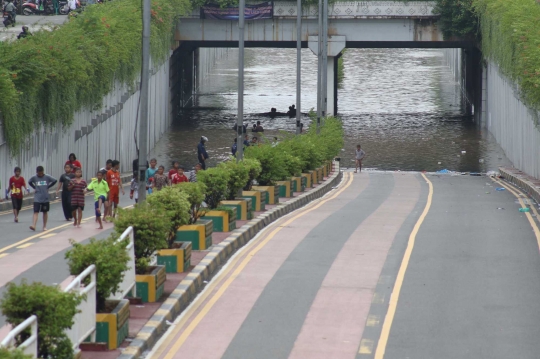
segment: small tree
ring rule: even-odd
[[[75,293],[65,293],[57,286],[49,286],[39,282],[28,284],[24,279],[20,284],[8,283],[6,291],[0,304],[0,308],[8,323],[15,327],[32,315],[36,315],[38,319],[38,357],[57,359],[72,358],[74,354],[71,342],[64,331],[72,327],[74,315],[78,312],[77,307],[84,298]],[[17,343],[21,344],[29,337],[29,333],[25,332],[17,337]]]
[[[163,211],[168,218],[169,222],[169,229],[167,237],[168,242],[169,249],[174,241],[174,237],[178,228],[182,225],[185,225],[189,223],[190,216],[189,212],[190,210],[189,195],[179,190],[176,185],[172,187],[164,187],[161,191],[157,191],[147,197],[147,202],[153,207]]]
[[[233,200],[237,195],[240,189],[242,189],[246,184],[249,178],[249,168],[241,162],[237,163],[235,158],[233,158],[230,160],[219,164],[218,168],[224,171],[228,172],[228,178],[226,198],[229,200]]]
[[[242,164],[248,168],[249,176],[248,182],[244,189],[249,191],[252,187],[254,180],[258,179],[259,176],[262,170],[260,162],[258,160],[251,158],[245,158],[242,160]]]
[[[253,146],[246,148],[246,152],[245,155],[247,159],[254,159],[258,160],[261,166],[261,171],[257,181],[262,185],[272,185],[276,181],[284,180],[290,176],[286,168],[285,157],[281,151],[276,147],[266,144],[259,146]]]
[[[188,200],[190,204],[189,216],[190,214],[189,224],[193,224],[203,215],[203,211],[201,209],[201,205],[205,198],[206,187],[204,183],[200,182],[184,182],[178,184],[174,186],[180,191],[184,193],[188,196]]]
[[[88,244],[83,244],[77,243],[71,240],[72,248],[66,252],[65,257],[68,261],[69,270],[71,275],[78,275],[92,264],[96,265],[96,312],[102,312],[105,308],[105,303],[106,299],[119,290],[119,286],[123,279],[125,272],[130,268],[128,267],[129,255],[125,249],[127,241],[119,243],[116,241],[116,237],[112,236],[106,239],[98,241],[93,237]]]
[[[227,187],[229,179],[229,172],[224,170],[221,168],[211,168],[206,170],[198,172],[197,176],[197,180],[205,185],[207,190],[206,191],[205,201],[211,209],[215,209],[223,199],[225,199],[227,192]]]
[[[115,236],[120,236],[129,226],[133,226],[135,247],[136,271],[137,274],[147,274],[150,259],[153,255],[155,251],[168,248],[167,237],[170,230],[170,221],[163,208],[156,206],[152,206],[145,202],[141,202],[132,209],[119,209],[118,215],[114,222],[114,230]]]
[[[0,347],[0,359],[32,359],[34,358],[30,355],[26,355],[23,351],[16,349],[11,350],[6,348]]]

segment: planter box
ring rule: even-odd
[[[260,191],[264,191],[268,192],[266,204],[270,204],[274,205],[279,203],[279,187],[277,186],[253,186],[252,189],[255,190]]]
[[[279,186],[279,196],[282,197],[288,197],[286,198],[292,197],[291,186],[291,181],[279,181],[275,183]]]
[[[165,266],[157,265],[159,266],[149,266],[150,272],[151,273],[142,275],[136,275],[136,289],[138,297],[140,297],[143,303],[152,303],[158,301],[163,294],[164,288],[164,284],[166,279],[166,275]]]
[[[190,260],[191,258],[192,242],[176,242],[172,245],[178,248],[166,249],[158,251],[157,256],[157,264],[165,266],[166,273],[176,273],[187,272],[189,269],[191,264]]]
[[[236,208],[237,212],[237,220],[249,220],[253,218],[252,204],[252,200],[249,198],[242,198],[244,199],[228,200],[223,201],[219,204],[228,207]]]
[[[242,191],[242,198],[250,198],[252,201],[252,211],[265,211],[266,197],[267,192],[265,191]]]
[[[324,178],[324,172],[323,167],[321,167],[318,169],[319,181],[319,182],[323,182]]]
[[[303,173],[301,174],[302,178],[305,178],[306,182],[306,188],[312,188],[313,186],[313,180],[312,175],[310,170],[308,173]]]
[[[208,217],[206,221],[198,220],[197,223],[190,225],[186,225],[180,226],[177,230],[176,235],[175,242],[192,242],[192,250],[205,250],[209,248],[212,244],[212,233],[214,229],[212,222]]]
[[[232,208],[234,212],[234,216],[230,218],[228,212],[215,210],[209,211],[204,215],[203,219],[211,220],[213,224],[213,231],[220,232],[228,232],[233,231],[236,227],[236,208]]]
[[[311,173],[312,177],[312,182],[313,184],[317,184],[319,183],[317,170],[312,170],[314,171],[308,171]]]
[[[329,172],[328,169],[328,165],[327,163],[322,167],[323,173],[323,177],[327,177]]]
[[[125,299],[120,300],[106,300],[108,306],[114,307],[109,313],[100,313],[96,314],[96,342],[106,343],[109,350],[117,349],[128,335],[130,310],[129,304],[129,300]]]
[[[305,177],[300,176],[298,177],[294,177],[292,178],[293,188],[293,192],[304,192],[306,185],[306,181]]]

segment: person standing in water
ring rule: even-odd
[[[209,157],[205,148],[205,144],[208,140],[208,138],[204,136],[202,136],[200,140],[200,142],[197,147],[198,156],[198,160],[202,167],[202,169],[206,169],[206,161]]]
[[[357,169],[360,173],[361,172],[362,166],[362,161],[365,157],[366,155],[365,151],[361,149],[361,145],[359,144],[358,144],[355,151],[355,163],[356,161],[355,173],[357,173]]]

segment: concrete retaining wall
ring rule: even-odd
[[[83,178],[91,178],[99,168],[103,167],[107,159],[118,159],[121,163],[121,172],[132,171],[132,161],[137,157],[134,139],[134,134],[136,127],[136,117],[140,91],[132,92],[125,86],[118,85],[114,91],[104,97],[101,108],[95,111],[81,110],[75,114],[73,124],[67,128],[41,129],[35,132],[30,141],[28,147],[18,156],[13,159],[3,137],[3,131],[0,131],[0,180],[2,184],[1,196],[4,197],[9,178],[13,175],[13,167],[18,166],[22,167],[22,174],[27,180],[35,174],[35,170],[38,165],[44,166],[46,173],[58,178],[63,171],[63,166],[68,158],[69,153],[74,152],[83,165]],[[149,148],[151,149],[169,127],[171,120],[169,105],[169,61],[154,69],[150,82],[149,127]]]
[[[197,68],[197,74],[196,72],[197,80],[195,83],[195,91],[197,91],[201,84],[209,74],[215,66],[217,62],[222,59],[227,57],[229,52],[229,48],[198,48],[198,58],[199,62],[196,64]]]

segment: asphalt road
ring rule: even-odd
[[[28,26],[31,33],[32,32],[38,31],[41,29],[49,29],[55,26],[63,24],[67,19],[67,15],[43,16],[33,15],[27,16],[21,15],[17,15],[15,27],[4,27],[2,18],[2,23],[0,23],[0,41],[15,40],[17,35],[22,31],[22,26]]]

